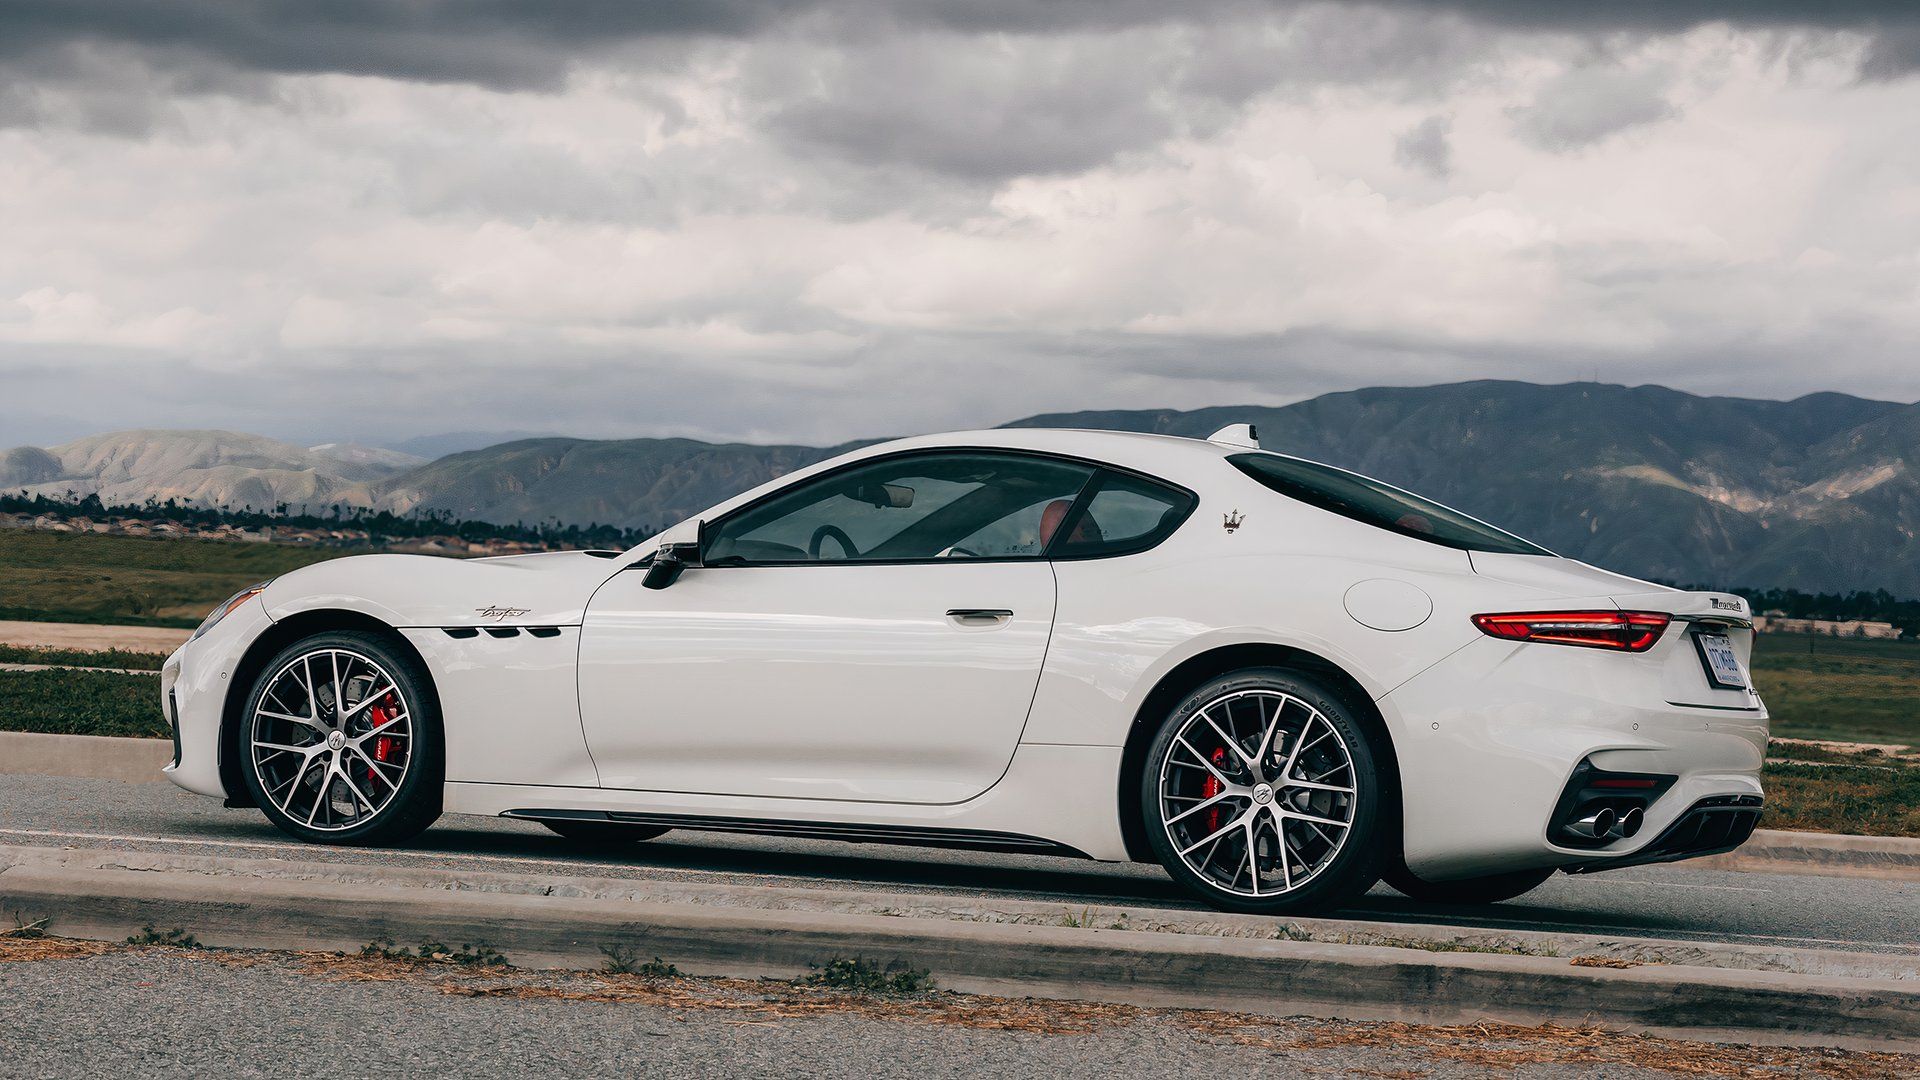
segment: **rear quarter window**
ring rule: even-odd
[[[1321,464],[1270,453],[1249,453],[1230,456],[1227,460],[1240,471],[1271,490],[1295,500],[1385,530],[1451,548],[1496,553],[1550,556],[1554,553],[1486,523],[1432,501],[1361,475]]]

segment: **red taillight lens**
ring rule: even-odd
[[[1472,622],[1489,636],[1519,641],[1559,644],[1637,652],[1652,648],[1671,621],[1671,616],[1663,613],[1610,611],[1560,611],[1475,615]]]

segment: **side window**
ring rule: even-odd
[[[1062,516],[1092,475],[1092,467],[1040,457],[979,451],[942,451],[896,457],[861,465],[806,482],[718,523],[704,556],[711,566],[856,561],[905,561],[978,558],[1039,558],[1045,549],[1044,520],[1051,506]]]
[[[1091,498],[1073,518],[1056,523],[1059,534],[1049,554],[1056,557],[1085,557],[1123,554],[1148,549],[1172,533],[1189,515],[1195,502],[1191,494],[1150,481],[1111,472],[1103,473]]]

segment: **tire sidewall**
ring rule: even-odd
[[[330,631],[304,637],[281,650],[260,671],[250,689],[229,750],[235,754],[240,773],[257,806],[276,827],[304,841],[340,845],[375,844],[402,840],[418,833],[439,816],[444,795],[444,742],[438,704],[431,682],[415,659],[379,635],[353,631]],[[291,661],[304,654],[327,647],[358,652],[377,662],[393,677],[407,705],[411,721],[414,758],[393,799],[372,820],[338,831],[317,830],[282,812],[266,794],[251,753],[255,712],[270,683]]]
[[[1248,668],[1214,678],[1185,697],[1163,721],[1148,749],[1139,792],[1140,807],[1151,850],[1170,875],[1196,897],[1222,910],[1256,914],[1283,914],[1335,908],[1362,894],[1378,880],[1382,854],[1384,792],[1372,736],[1347,701],[1310,677],[1284,668]],[[1353,766],[1356,793],[1352,825],[1333,862],[1303,886],[1270,899],[1250,897],[1224,891],[1187,867],[1166,834],[1160,802],[1159,778],[1174,737],[1199,709],[1225,694],[1251,689],[1273,690],[1295,697],[1320,712],[1346,742]]]

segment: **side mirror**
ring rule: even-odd
[[[686,568],[700,565],[700,544],[695,542],[664,545],[655,554],[643,577],[642,584],[644,588],[655,590],[664,589],[672,585]]]

